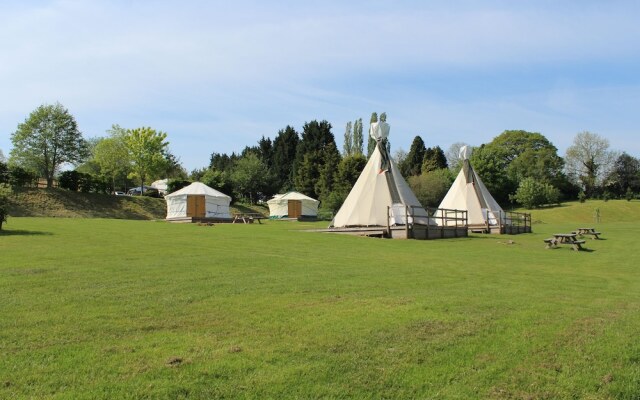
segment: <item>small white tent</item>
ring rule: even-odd
[[[495,200],[469,162],[467,145],[460,149],[460,156],[463,160],[463,166],[457,177],[438,208],[443,209],[467,210],[468,226],[490,225],[498,225],[498,219],[502,214],[502,209]],[[435,216],[439,216],[442,211],[439,209]]]
[[[166,177],[165,179],[157,180],[152,183],[151,182],[151,187],[157,189],[159,193],[163,196],[167,194],[168,184],[168,180]]]
[[[271,219],[286,218],[311,217],[317,217],[319,201],[298,192],[290,192],[283,194],[277,194],[271,199],[267,201]]]
[[[165,196],[167,204],[167,220],[189,218],[204,218],[227,219],[231,218],[229,207],[231,201],[230,197],[200,182],[195,182],[190,185]]]
[[[409,223],[417,223],[426,225],[430,223],[426,210],[422,206],[402,176],[394,161],[382,152],[387,150],[380,146],[386,146],[386,141],[379,138],[386,139],[389,131],[387,122],[372,123],[371,134],[378,142],[374,151],[353,187],[331,223],[331,227],[339,228],[346,227],[386,226],[405,225],[408,214]]]

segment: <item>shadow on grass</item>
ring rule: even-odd
[[[49,235],[54,235],[50,232],[35,231],[23,230],[8,230],[2,229],[4,230],[0,230],[0,236],[28,236]]]

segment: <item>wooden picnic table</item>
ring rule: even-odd
[[[585,235],[590,235],[595,241],[595,239],[599,239],[599,234],[600,236],[601,232],[597,232],[594,227],[593,229],[592,227],[588,228],[582,227],[584,228],[579,228],[575,231],[578,235],[582,237]]]
[[[547,244],[546,248],[554,248],[561,244],[570,244],[574,250],[578,251],[583,249],[581,245],[586,241],[577,239],[577,233],[556,233],[558,234],[553,234],[553,238],[545,239],[543,240]]]
[[[253,223],[255,219],[256,220],[261,224],[261,220],[265,218],[262,214],[256,213],[237,213],[239,214],[234,214],[234,217],[232,223],[240,222],[241,221],[246,224],[247,223]]]

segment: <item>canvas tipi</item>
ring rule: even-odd
[[[463,161],[463,166],[454,182],[439,206],[435,216],[438,217],[444,212],[440,209],[459,210],[467,210],[468,227],[478,226],[499,225],[499,220],[503,214],[501,208],[492,196],[478,175],[472,167],[468,159],[469,153],[467,146],[463,146],[460,150],[459,156]],[[436,222],[441,223],[437,217]]]
[[[429,224],[429,219],[425,209],[421,205],[403,177],[394,161],[388,156],[386,139],[389,132],[389,125],[383,120],[371,124],[370,135],[378,142],[370,158],[340,209],[335,216],[330,226],[336,228],[351,227],[388,226],[403,225],[409,223]]]
[[[200,182],[194,182],[188,186],[165,196],[167,207],[167,220],[179,220],[187,218],[200,218],[227,219],[231,218],[229,207],[232,198]]]

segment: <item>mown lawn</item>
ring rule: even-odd
[[[0,238],[0,398],[118,399],[123,398],[320,398],[553,399],[557,398],[640,399],[640,236],[637,222],[604,222],[597,225],[605,240],[586,242],[589,251],[575,252],[568,247],[545,251],[542,238],[592,223],[587,217],[553,223],[553,211],[545,211],[532,234],[513,236],[475,235],[469,238],[432,241],[385,240],[300,231],[327,225],[269,221],[263,224],[202,226],[159,222],[98,219],[10,218]]]

